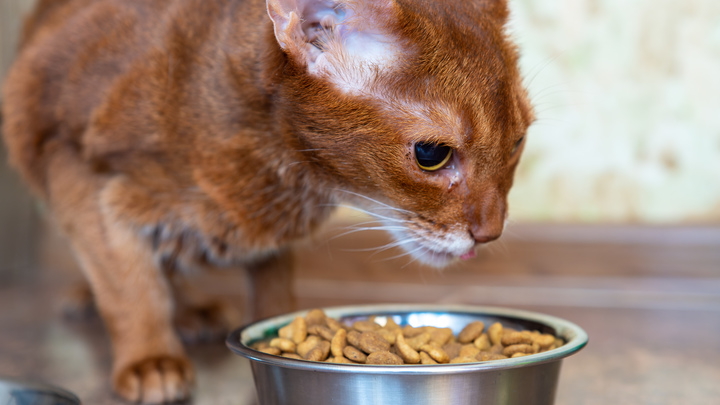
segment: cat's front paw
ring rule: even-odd
[[[162,357],[139,361],[116,372],[113,381],[115,391],[119,396],[128,401],[145,404],[162,404],[180,402],[189,398],[194,376],[192,366],[186,357]]]

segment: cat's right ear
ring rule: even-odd
[[[267,11],[273,23],[275,36],[278,43],[284,51],[308,65],[312,65],[321,51],[317,48],[317,32],[325,25],[332,24],[336,18],[338,12],[333,1],[325,0],[267,0]]]
[[[278,44],[293,61],[304,67],[309,74],[318,77],[324,77],[334,84],[336,88],[347,93],[363,93],[379,74],[393,67],[402,54],[402,47],[392,30],[396,22],[397,6],[394,0],[267,0],[267,11],[274,25],[274,32]]]
[[[273,23],[275,36],[281,48],[287,52],[291,51],[291,47],[296,41],[302,37],[301,27],[300,10],[297,0],[267,0],[267,11]]]
[[[350,63],[373,65],[381,65],[394,56],[395,38],[387,34],[387,21],[394,12],[394,0],[266,0],[267,11],[274,25],[275,36],[280,47],[297,62],[307,67],[310,73],[315,73],[339,68]]]

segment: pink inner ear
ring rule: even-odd
[[[297,61],[304,64],[310,74],[327,78],[343,91],[352,93],[363,92],[378,73],[392,67],[402,51],[399,39],[389,33],[388,25],[393,24],[395,13],[394,2],[390,0],[267,0],[268,12],[274,24],[276,37],[281,47]]]
[[[319,39],[323,29],[329,29],[343,22],[345,15],[345,8],[342,4],[328,0],[267,0],[268,12],[275,26],[276,37],[283,48],[287,50],[293,46],[288,42],[295,42],[295,47],[304,48],[301,42],[312,43]],[[294,17],[298,18],[300,23],[296,25],[293,23]]]

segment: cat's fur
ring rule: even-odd
[[[147,402],[169,401],[187,396],[193,370],[171,325],[173,303],[166,273],[200,266],[243,267],[249,270],[255,294],[255,315],[259,317],[293,309],[290,243],[311,233],[341,201],[353,203],[380,219],[413,255],[430,264],[443,265],[500,236],[507,214],[506,198],[522,148],[522,137],[534,117],[517,68],[517,52],[503,31],[508,14],[506,0],[267,0],[61,0],[42,0],[26,25],[20,53],[4,85],[4,133],[12,162],[43,201],[69,239],[88,278],[111,338],[114,352],[113,388],[126,399]],[[441,143],[454,147],[453,159],[442,170],[423,172],[414,160],[413,144],[420,141]]]

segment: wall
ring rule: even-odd
[[[512,3],[513,19],[510,31],[520,44],[523,55],[522,65],[539,118],[529,134],[527,147],[511,197],[511,217],[518,221],[623,222],[661,223],[692,222],[720,222],[720,78],[720,0],[516,0]]]

